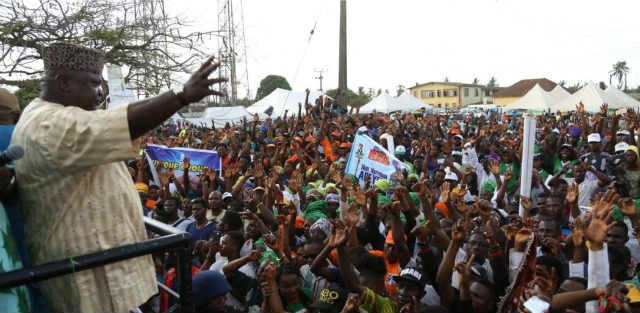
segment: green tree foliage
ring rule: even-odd
[[[287,80],[283,77],[278,75],[269,75],[262,79],[259,86],[257,92],[255,101],[257,101],[263,98],[268,95],[276,89],[279,88],[287,90],[291,90],[291,87]]]
[[[627,78],[629,71],[630,73],[630,68],[627,66],[626,61],[619,61],[614,64],[612,68],[609,72],[610,78],[610,85],[613,85],[613,79],[617,80],[618,84],[617,83],[617,88],[627,90]]]
[[[360,92],[356,93],[349,89],[347,91],[347,101],[348,105],[355,107],[359,107],[371,101],[371,96],[364,92],[364,87],[359,87],[359,91]],[[337,89],[330,89],[332,90],[327,90],[326,94],[330,97],[335,99],[337,94]]]
[[[19,89],[13,94],[18,98],[21,110],[22,110],[34,99],[39,96],[40,92],[40,88],[36,87],[29,86],[25,86],[25,87]]]

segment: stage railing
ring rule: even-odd
[[[177,297],[180,313],[194,313],[194,308],[191,299],[191,265],[190,234],[179,230],[175,228],[147,217],[143,217],[146,229],[161,236],[141,242],[121,246],[93,253],[68,258],[31,267],[0,274],[0,290],[4,289],[38,282],[52,278],[121,261],[159,252],[173,251],[177,257],[178,296],[175,292],[168,292],[170,296]],[[165,290],[166,286],[160,284],[159,288]]]

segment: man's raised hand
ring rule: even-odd
[[[224,97],[225,92],[212,89],[212,86],[227,81],[227,78],[215,78],[209,79],[209,75],[220,66],[220,62],[214,62],[214,57],[212,56],[204,62],[201,66],[189,79],[185,84],[180,95],[182,101],[186,102],[185,104],[199,101],[205,97],[213,95]]]

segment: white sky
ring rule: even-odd
[[[570,84],[580,81],[609,82],[608,72],[616,61],[626,61],[630,68],[629,87],[637,87],[640,83],[640,20],[637,16],[640,6],[637,0],[612,0],[606,1],[576,0],[348,0],[348,79],[350,89],[357,90],[358,86],[387,89],[393,93],[399,84],[408,86],[429,81],[440,81],[447,77],[452,81],[470,82],[477,77],[485,85],[491,76],[495,76],[500,86],[507,86],[521,79],[546,77],[557,82],[564,79]],[[250,87],[253,98],[260,80],[269,73],[285,76],[295,90],[318,89],[315,69],[326,69],[324,89],[336,88],[338,73],[338,42],[339,0],[235,0],[236,20],[240,24],[240,3],[244,8],[244,14]],[[217,0],[165,0],[169,14],[184,16],[200,29],[217,29]],[[307,46],[310,31],[316,22],[316,31]],[[246,87],[241,87],[240,96],[246,94]]]

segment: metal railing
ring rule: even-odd
[[[141,242],[130,244],[92,253],[51,262],[40,265],[8,272],[0,274],[0,290],[4,289],[38,282],[52,278],[121,261],[159,252],[174,251],[177,257],[177,277],[179,284],[178,297],[178,303],[181,313],[191,313],[195,311],[191,298],[191,265],[190,234],[179,230],[175,228],[147,217],[144,217],[145,226],[148,230],[161,236]],[[166,286],[159,284],[160,288],[172,296],[177,296],[175,292],[169,292]]]

